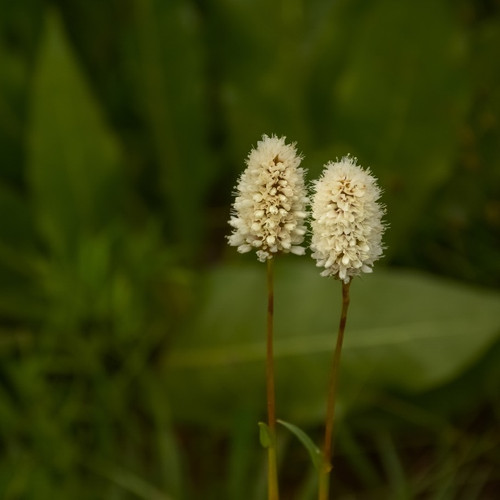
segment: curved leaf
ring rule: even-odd
[[[320,469],[322,458],[322,454],[320,450],[306,433],[298,427],[288,422],[278,419],[277,422],[284,426],[298,438],[304,446],[308,452],[311,458],[313,464],[316,469]]]

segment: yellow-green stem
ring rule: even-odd
[[[267,286],[268,294],[267,311],[266,374],[267,400],[268,422],[269,431],[271,435],[271,442],[268,448],[268,500],[279,500],[276,448],[276,424],[275,401],[274,365],[273,342],[274,295],[273,258],[267,259]]]
[[[268,448],[268,500],[278,500],[279,498],[278,481],[277,464],[276,447],[274,442]]]
[[[336,396],[340,361],[348,308],[350,299],[349,292],[350,282],[346,283],[342,282],[342,308],[336,344],[333,356],[333,360],[330,373],[328,389],[327,406],[323,451],[323,460],[319,475],[319,500],[328,500],[329,496],[330,474],[332,467],[331,463],[333,452],[333,438]]]

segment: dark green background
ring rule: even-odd
[[[303,153],[308,182],[317,177],[326,161],[351,153],[378,177],[387,209],[386,257],[376,265],[374,275],[355,280],[342,367],[337,453],[332,491],[337,499],[494,499],[500,485],[499,431],[500,391],[500,3],[495,0],[374,0],[219,0],[0,0],[0,499],[256,499],[265,498],[265,453],[259,448],[257,420],[265,418],[264,385],[265,266],[225,245],[232,192],[249,150],[264,133],[284,135]],[[276,268],[276,332],[278,416],[303,427],[320,442],[326,378],[339,310],[339,283],[320,278],[311,258],[284,256]],[[315,474],[304,449],[283,428],[279,435],[283,499],[315,499]]]

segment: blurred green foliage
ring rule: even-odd
[[[500,292],[500,3],[496,0],[424,0],[417,2],[342,0],[281,1],[209,0],[0,0],[0,498],[10,499],[259,499],[265,494],[265,465],[256,423],[264,414],[263,375],[264,276],[261,266],[225,247],[232,188],[252,144],[264,133],[284,134],[304,152],[309,181],[318,175],[325,161],[351,152],[380,179],[388,212],[386,267],[355,283],[342,370],[338,451],[334,486],[335,498],[490,499],[498,492],[500,391]],[[278,266],[276,298],[278,415],[303,426],[316,438],[321,431],[327,366],[338,309],[337,285],[318,276],[313,263],[291,257]],[[315,477],[303,448],[280,433],[284,498],[314,499]]]

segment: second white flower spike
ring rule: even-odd
[[[372,271],[373,263],[383,255],[382,236],[386,228],[382,218],[385,212],[384,207],[378,202],[381,192],[369,169],[364,169],[356,164],[356,158],[345,156],[340,161],[327,163],[322,175],[314,184],[314,192],[312,204],[312,238],[311,242],[312,256],[317,262],[317,266],[324,268],[321,276],[332,276],[348,283],[352,277]]]
[[[227,238],[230,245],[238,247],[239,252],[244,253],[255,249],[259,260],[263,262],[280,252],[302,255],[306,252],[301,245],[306,231],[305,225],[307,198],[303,169],[299,167],[301,161],[294,144],[286,144],[285,137],[280,137],[263,135],[256,148],[251,150],[246,161],[247,167],[242,174],[238,182],[236,196],[229,224],[233,227],[233,233]]]

